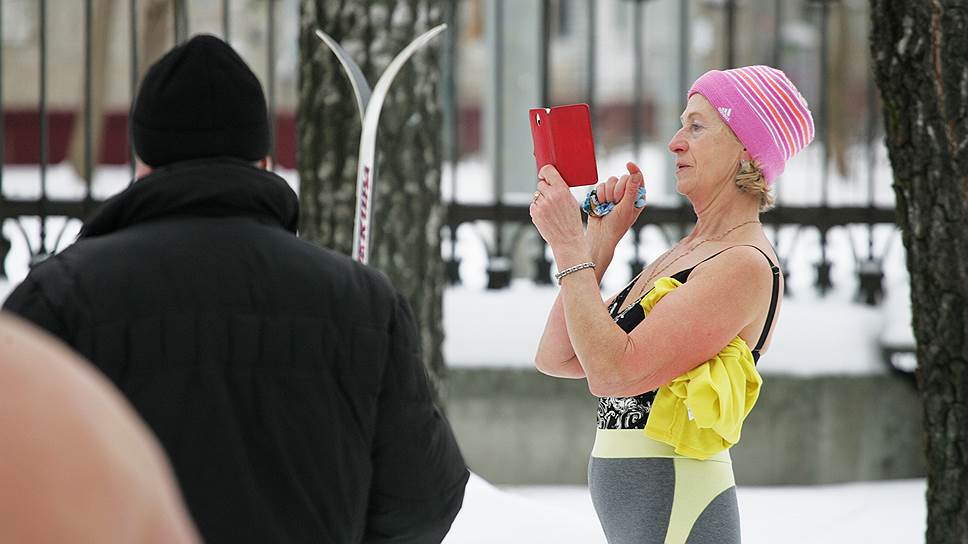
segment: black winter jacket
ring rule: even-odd
[[[51,331],[93,362],[117,385],[155,432],[171,460],[189,509],[206,541],[278,543],[440,542],[461,506],[468,473],[448,425],[433,403],[410,307],[381,274],[295,237],[299,203],[293,191],[276,175],[228,158],[175,164],[144,177],[108,202],[86,223],[77,242],[36,267],[7,300],[4,307]]]

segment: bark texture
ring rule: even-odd
[[[968,31],[968,0],[871,0],[872,27],[871,48],[877,82],[883,98],[887,145],[894,173],[898,217],[910,273],[914,332],[917,339],[918,381],[924,409],[925,446],[928,465],[928,544],[968,543],[968,223]]]
[[[300,193],[301,203],[300,233],[303,237],[346,254],[351,252],[354,222],[356,173],[360,130],[360,116],[349,80],[331,51],[313,33],[318,27],[338,41],[360,66],[373,87],[394,56],[420,34],[443,21],[442,0],[376,0],[370,1],[300,0],[300,70],[298,120]],[[442,292],[445,281],[440,246],[440,235],[444,212],[440,199],[442,113],[438,93],[440,86],[440,49],[443,39],[438,38],[412,57],[395,79],[382,111],[378,139],[370,256],[370,264],[384,272],[410,302],[420,325],[424,357],[436,386],[443,372]]]

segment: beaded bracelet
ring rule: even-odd
[[[589,268],[594,269],[596,265],[592,262],[585,262],[565,269],[555,274],[555,277],[559,285],[561,285],[562,278],[572,273],[585,269]]]

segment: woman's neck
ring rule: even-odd
[[[694,208],[697,218],[696,225],[687,237],[687,241],[712,239],[722,235],[727,231],[744,223],[751,223],[759,220],[759,208],[755,198],[737,191],[728,191],[724,190],[715,195],[710,201],[701,207],[695,203]]]

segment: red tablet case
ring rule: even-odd
[[[548,163],[554,165],[568,185],[573,187],[598,183],[597,167],[588,104],[575,104],[550,108],[538,108],[529,110],[530,122],[534,147],[534,153],[538,170]]]

